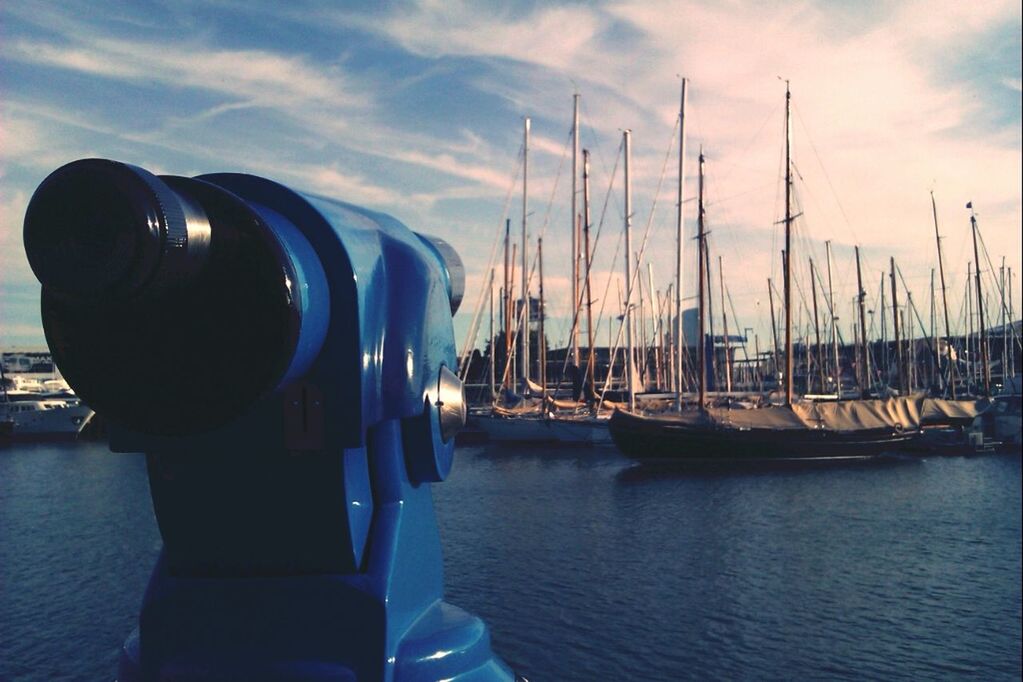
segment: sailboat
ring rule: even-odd
[[[792,225],[795,217],[792,212],[791,93],[786,82],[785,197],[785,244],[784,275],[785,339],[785,395],[783,405],[747,410],[707,407],[707,353],[699,349],[698,402],[695,410],[680,409],[649,416],[633,410],[616,409],[609,423],[612,438],[621,451],[634,459],[692,461],[814,459],[861,459],[902,448],[920,438],[923,425],[944,423],[963,407],[918,396],[895,397],[882,400],[857,400],[823,403],[795,401],[794,397],[791,304]],[[699,339],[705,343],[706,295],[705,288],[707,259],[704,198],[704,156],[700,154],[698,205],[699,315]]]
[[[512,297],[507,293],[511,286],[506,274],[505,297],[505,313],[506,365],[500,394],[491,386],[495,399],[492,405],[473,414],[473,422],[491,442],[522,443],[553,443],[583,445],[611,445],[606,416],[602,418],[591,410],[589,402],[560,400],[548,391],[546,372],[547,353],[543,327],[544,315],[542,238],[538,242],[537,260],[540,284],[538,345],[539,355],[539,384],[532,381],[529,357],[532,311],[528,288],[527,249],[523,248],[521,289],[522,297],[521,311],[513,313]],[[589,303],[589,221],[588,152],[583,150],[584,215],[582,232],[585,236],[586,292]],[[516,382],[507,380],[515,350],[510,320],[514,317],[518,319],[521,355],[518,391],[510,390]],[[529,133],[528,117],[524,133],[523,204],[522,244],[528,244],[526,227],[527,203],[526,185]],[[573,152],[573,217],[575,212],[576,193],[575,189],[578,149],[578,113],[579,95],[574,95]],[[573,223],[573,299],[577,296],[579,235],[577,227]],[[589,387],[593,386],[593,345],[591,332],[588,357]],[[578,365],[577,331],[573,325],[573,345],[575,360]]]

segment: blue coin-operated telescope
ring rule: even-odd
[[[514,676],[493,653],[483,621],[443,601],[441,551],[429,484],[445,480],[452,463],[454,434],[466,419],[461,382],[451,371],[455,358],[451,318],[465,286],[461,263],[447,243],[417,235],[393,218],[343,203],[298,193],[275,182],[248,175],[156,176],[140,168],[106,159],[74,161],[51,174],[36,191],[26,212],[24,238],[29,261],[42,286],[42,318],[54,359],[78,394],[107,420],[113,451],[145,452],[155,512],[164,544],[142,604],[139,625],[122,649],[119,680],[511,680]]]

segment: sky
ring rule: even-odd
[[[987,252],[981,267],[997,323],[1001,258],[1013,273],[1012,299],[1018,312],[1021,296],[1021,10],[1018,1],[799,2],[653,1],[573,3],[467,2],[352,3],[219,1],[34,3],[6,0],[0,7],[0,348],[43,348],[38,285],[26,261],[21,234],[25,208],[36,186],[54,169],[77,158],[104,157],[134,163],[157,173],[248,172],[390,214],[414,229],[452,242],[467,265],[467,296],[454,323],[461,348],[475,308],[483,304],[491,255],[507,218],[521,234],[522,119],[531,117],[527,222],[531,255],[542,233],[550,343],[565,344],[569,328],[572,98],[581,95],[581,145],[591,151],[594,304],[617,316],[625,262],[618,246],[625,216],[620,147],[623,130],[632,130],[633,249],[642,251],[644,280],[662,295],[674,277],[678,126],[681,76],[689,78],[686,114],[684,294],[690,306],[696,283],[694,248],[698,154],[706,154],[705,209],[715,284],[720,256],[732,325],[759,336],[762,348],[770,334],[767,279],[781,280],[785,79],[792,89],[792,143],[797,211],[794,244],[795,299],[810,301],[808,260],[813,258],[827,284],[825,241],[832,242],[834,300],[840,327],[850,338],[856,282],[855,245],[860,245],[868,309],[880,311],[879,289],[893,256],[925,326],[930,326],[930,271],[937,266],[931,196],[935,196],[953,328],[963,329],[967,262],[973,260],[968,203],[972,202]]]

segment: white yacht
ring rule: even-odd
[[[0,431],[13,438],[76,438],[93,417],[94,412],[75,398],[38,398],[25,394],[18,394],[9,390],[6,401],[0,395],[0,424],[6,423]]]
[[[29,439],[76,438],[94,416],[93,410],[83,404],[64,380],[53,370],[48,372],[18,371],[37,369],[41,361],[39,357],[32,357],[4,353],[2,368],[7,372],[0,372],[0,438]]]

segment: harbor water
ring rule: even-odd
[[[459,448],[451,479],[433,488],[445,556],[448,600],[483,617],[491,627],[495,650],[529,680],[821,679],[1020,679],[1021,670],[1021,467],[1019,454],[966,457],[904,458],[830,467],[675,470],[638,468],[611,449],[566,450],[480,446]],[[102,443],[0,445],[0,680],[112,680],[121,643],[132,628],[160,544],[141,455],[110,454]]]

